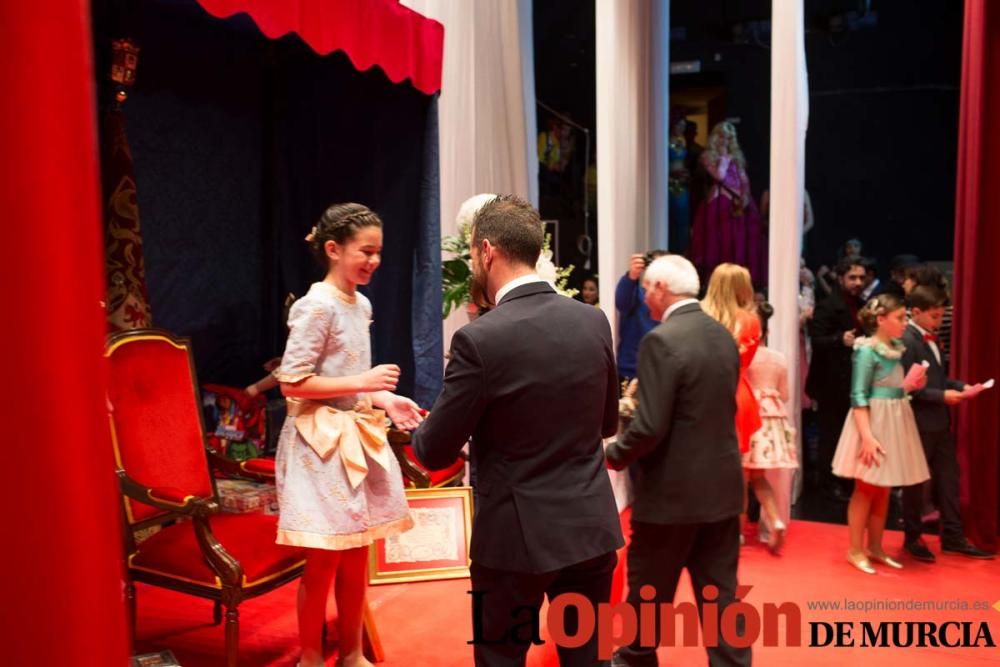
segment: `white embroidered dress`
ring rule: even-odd
[[[279,506],[278,543],[305,547],[340,550],[366,546],[376,540],[408,530],[414,524],[409,514],[399,465],[386,444],[384,454],[373,458],[366,449],[363,455],[368,471],[356,486],[349,477],[340,451],[333,451],[323,459],[304,438],[296,423],[295,410],[302,402],[290,401],[290,410],[280,434],[276,459],[276,478]],[[371,367],[369,330],[372,312],[370,301],[361,293],[348,297],[329,283],[313,283],[308,293],[293,305],[289,315],[289,336],[280,367],[275,374],[281,382],[294,383],[311,376],[338,377],[363,373]],[[315,402],[342,411],[350,411],[369,400],[366,395],[358,394]]]

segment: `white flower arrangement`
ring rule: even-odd
[[[462,205],[456,220],[459,234],[442,238],[442,251],[449,256],[442,263],[443,317],[447,317],[453,310],[470,303],[470,296],[472,276],[470,247],[472,222],[477,211],[486,203],[497,196],[493,194],[480,194],[466,200]],[[569,278],[573,270],[574,266],[562,267],[556,266],[552,260],[551,236],[546,233],[541,253],[535,267],[536,273],[544,280],[550,283],[559,294],[568,297],[574,297],[579,291],[567,287]]]

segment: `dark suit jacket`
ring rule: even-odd
[[[906,329],[902,338],[905,348],[902,359],[904,373],[915,363],[928,362],[927,375],[928,380],[925,388],[912,394],[911,405],[920,431],[938,433],[948,431],[950,427],[950,410],[944,401],[944,390],[951,389],[960,391],[965,387],[964,383],[946,377],[945,370],[935,357],[928,343],[924,341],[921,333],[911,324]],[[939,352],[943,353],[939,344]]]
[[[742,508],[743,485],[741,459],[735,430],[736,392],[739,375],[739,353],[732,335],[719,323],[704,313],[698,304],[688,304],[674,311],[666,321],[644,337],[640,345],[638,369],[638,407],[636,415],[626,433],[607,449],[608,460],[619,470],[638,460],[639,471],[632,517],[637,522],[660,524],[681,524],[714,522],[738,515]]]
[[[845,299],[845,295],[838,285],[830,295],[816,305],[813,317],[807,328],[814,348],[806,384],[806,390],[809,396],[818,400],[822,405],[823,399],[834,402],[839,401],[846,405],[849,401],[852,367],[852,349],[843,344],[843,333],[859,328]]]
[[[624,544],[603,451],[602,438],[615,434],[618,422],[617,375],[609,323],[600,310],[557,294],[546,282],[519,286],[504,297],[495,309],[458,330],[453,337],[442,393],[413,438],[414,453],[424,465],[432,469],[449,466],[471,434],[471,459],[476,473],[476,500],[471,549],[472,560],[488,567],[510,571],[538,573],[549,572],[610,552]]]

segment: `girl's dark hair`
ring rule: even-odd
[[[892,312],[904,307],[904,301],[899,297],[890,293],[883,293],[870,299],[858,313],[858,322],[866,335],[873,335],[877,329],[877,318],[880,316],[885,316]]]
[[[761,303],[757,307],[757,314],[761,324],[761,335],[762,339],[766,337],[768,333],[768,322],[774,313],[774,309],[772,305],[766,301]]]
[[[382,227],[382,222],[378,215],[362,204],[354,203],[340,203],[328,207],[310,234],[306,238],[315,257],[325,270],[328,266],[328,260],[325,248],[325,243],[331,240],[343,245],[361,229],[367,227]]]

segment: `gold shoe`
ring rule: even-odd
[[[857,569],[867,574],[876,574],[876,570],[872,566],[867,557],[863,554],[853,554],[848,551],[847,558],[848,562],[852,564]]]
[[[870,559],[894,569],[903,569],[903,564],[884,553],[885,552],[878,553],[870,551],[867,554]]]

